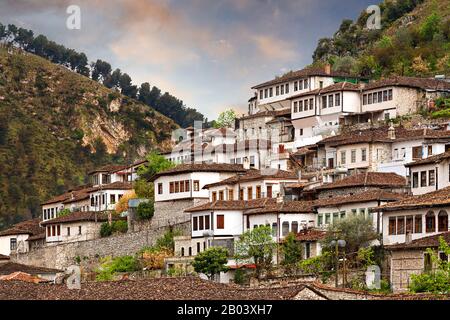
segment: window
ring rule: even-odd
[[[379,91],[377,95],[378,95],[377,101],[380,103],[382,102],[382,91]]]
[[[298,111],[298,103],[296,100],[294,103],[294,113],[297,113]]]
[[[303,128],[300,128],[299,131],[299,135],[302,136],[303,136]]]
[[[222,190],[220,191],[219,192],[219,200],[223,201],[224,199],[224,191]]]
[[[261,197],[261,186],[256,186],[256,199],[260,199]]]
[[[81,235],[82,233],[82,226],[78,226],[78,235]]]
[[[388,91],[388,100],[392,100],[393,98],[393,91],[394,90],[390,89]]]
[[[176,181],[175,184],[175,193],[179,193],[180,191],[180,186],[179,181]]]
[[[276,96],[278,96],[280,92],[279,90],[279,86],[276,86]]]
[[[115,194],[110,194],[110,204],[115,204],[116,202],[116,198]]]
[[[310,108],[308,109],[313,110],[314,106],[314,100],[312,97],[309,101],[309,104]]]
[[[200,251],[201,245],[200,247],[200,242],[197,242],[197,253],[201,252]]]
[[[367,150],[368,149],[365,148],[361,149],[361,161],[367,161]]]
[[[373,102],[374,104],[378,102],[378,95],[379,94],[375,93],[373,95]]]
[[[198,193],[199,189],[199,180],[194,180],[193,185],[193,191],[197,191]]]
[[[272,97],[273,95],[273,88],[270,88],[269,91],[269,96]]]
[[[419,186],[423,187],[426,187],[427,185],[427,172],[425,171],[421,171],[420,176],[421,185]]]
[[[406,233],[408,234],[412,234],[413,232],[413,216],[409,216],[407,217],[406,218]]]
[[[438,215],[438,231],[440,232],[444,232],[448,231],[448,215],[446,211],[445,210],[441,210]]]
[[[299,225],[297,221],[293,221],[291,225],[292,231],[295,234],[297,234],[299,229],[298,228]]]
[[[228,200],[232,200],[230,201],[234,200],[234,194],[233,189],[229,189],[231,190],[228,190]]]
[[[449,255],[445,254],[445,252],[439,252],[439,260],[443,261],[448,262],[448,256]]]
[[[288,235],[289,233],[289,222],[285,221],[282,224],[282,236],[284,237]]]
[[[239,200],[244,200],[244,190],[242,187],[239,191]]]
[[[298,91],[298,83],[296,80],[294,83],[294,91]]]
[[[217,229],[224,229],[224,215],[217,215]]]
[[[324,215],[320,214],[318,216],[318,225],[319,227],[322,226],[323,222],[323,216]]]
[[[284,95],[284,85],[281,85],[280,90],[280,94],[283,95]]]
[[[185,190],[185,185],[184,181],[180,181],[179,183],[180,187],[180,193],[184,193],[185,192],[184,188]]]
[[[389,218],[389,235],[394,235],[396,234],[397,226],[396,220],[395,217],[391,217],[393,218]]]
[[[61,226],[59,225],[57,225],[57,236],[60,236],[61,234]]]
[[[368,95],[368,104],[372,104],[373,98],[373,94],[371,93],[369,94]]]
[[[334,214],[333,212],[333,223],[337,222],[339,218],[339,212],[335,212]]]
[[[397,220],[397,232],[398,236],[400,234],[405,234],[405,217],[398,217]]]
[[[304,82],[304,89],[307,89],[308,87],[308,79],[305,79]]]
[[[275,237],[276,237],[278,232],[278,228],[277,223],[272,223],[272,236]]]
[[[258,98],[263,99],[263,90],[260,90],[260,97]]]
[[[247,200],[252,200],[252,194],[253,196],[252,187],[248,187],[247,190]]]
[[[364,94],[363,97],[363,105],[367,105],[367,94]]]
[[[322,98],[322,107],[324,110],[327,106],[327,98],[328,97],[324,96]]]
[[[189,247],[188,250],[188,255],[191,256],[192,256],[192,247]]]
[[[345,211],[341,211],[340,214],[340,219],[345,219],[346,215],[346,212]]]
[[[346,164],[346,153],[345,151],[341,151],[341,164],[344,165]]]
[[[189,180],[186,180],[184,183],[184,190],[186,190],[186,192],[192,191],[191,190],[191,183],[190,185]]]
[[[326,213],[325,216],[325,223],[326,225],[330,224],[331,220],[330,222],[331,218],[331,214],[330,213]]]
[[[207,215],[204,217],[205,223],[204,221],[205,226],[205,230],[209,230],[210,228],[210,217],[211,216]]]
[[[303,100],[302,100],[298,102],[299,104],[299,112],[302,112],[303,110]]]
[[[13,251],[17,250],[17,238],[10,238],[10,250]]]
[[[52,235],[53,237],[56,236],[56,227],[54,224],[52,227]]]
[[[388,99],[388,92],[389,91],[385,90],[383,92],[383,101],[387,101]]]
[[[268,198],[272,198],[272,186],[267,186],[267,196]]]
[[[193,217],[193,231],[197,231],[198,229],[198,217]]]
[[[199,228],[200,232],[202,230],[204,230],[204,216],[200,216],[199,219]]]
[[[340,106],[341,105],[340,98],[340,93],[336,93],[338,94],[335,94],[335,104],[336,106]]]
[[[416,215],[414,219],[414,233],[422,233],[422,216],[420,215]]]
[[[51,227],[49,226],[47,226],[47,237],[50,237],[51,235]]]
[[[351,150],[351,163],[355,163],[356,161],[356,150]]]
[[[170,185],[169,189],[171,189],[169,191],[171,194],[174,193],[174,182],[170,182],[169,187]]]
[[[328,107],[331,108],[334,106],[333,101],[333,95],[329,95],[328,98]]]
[[[420,146],[416,147],[413,147],[412,150],[412,154],[413,160],[417,160],[422,158],[422,147]]]
[[[67,236],[70,236],[70,227],[67,227]]]
[[[435,215],[433,211],[429,211],[426,215],[426,231],[427,233],[431,233],[436,231],[436,222]]]
[[[288,94],[289,92],[289,84],[286,84],[285,87],[285,93]]]
[[[217,192],[212,192],[212,202],[218,201],[217,200]]]
[[[306,244],[305,242],[305,259],[309,259],[311,256],[311,243],[307,242]]]
[[[352,216],[356,216],[357,214],[357,209],[353,209],[351,210]]]
[[[435,170],[431,170],[427,173],[429,173],[429,177],[428,182],[429,180],[429,186],[435,186]]]
[[[413,175],[412,184],[414,185],[411,187],[416,188],[418,188],[418,181],[419,179],[418,180],[419,175],[418,177],[419,173],[418,172],[414,172]]]
[[[264,98],[268,98],[268,89],[264,89]]]
[[[323,87],[323,81],[320,81],[319,84],[319,88],[322,89]]]
[[[429,156],[433,155],[433,146],[431,145],[429,145],[427,149],[428,155]]]

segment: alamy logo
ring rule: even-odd
[[[381,29],[381,10],[379,6],[375,5],[371,5],[366,9],[366,13],[370,14],[367,21],[367,28],[370,30],[377,30]]]
[[[80,30],[81,28],[81,8],[77,5],[71,5],[67,8],[66,13],[70,15],[69,16],[66,21],[66,27],[70,30]]]

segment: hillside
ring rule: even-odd
[[[330,62],[335,70],[344,71],[370,78],[378,78],[393,75],[416,76],[433,76],[437,74],[450,74],[450,0],[386,0],[379,4],[381,11],[381,30],[368,30],[366,24],[369,15],[364,11],[355,22],[347,19],[343,21],[341,25],[332,38],[320,39],[313,56],[315,64]]]
[[[38,215],[40,202],[71,187],[83,183],[87,172],[97,166],[107,163],[127,163],[143,156],[151,149],[167,149],[170,145],[171,130],[178,127],[174,122],[145,105],[108,88],[99,83],[40,57],[15,49],[7,49],[3,47],[0,51],[0,228],[15,221]]]

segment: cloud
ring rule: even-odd
[[[294,58],[297,54],[293,47],[292,42],[287,41],[270,36],[264,35],[255,35],[251,38],[256,44],[260,54],[269,59],[275,59],[290,60]]]

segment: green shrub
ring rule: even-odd
[[[181,235],[181,232],[178,230],[171,230],[167,232],[163,235],[163,236],[157,239],[155,247],[158,249],[165,248],[174,251],[174,237],[177,236]]]
[[[127,221],[121,220],[117,221],[112,222],[112,233],[118,232],[119,233],[126,233],[128,230],[128,225]]]
[[[431,115],[432,118],[450,118],[450,108],[449,108],[447,109],[446,109],[434,112]]]
[[[105,222],[101,224],[100,232],[100,236],[103,237],[107,237],[111,235],[112,233],[112,226],[107,222]]]
[[[241,285],[243,285],[245,282],[246,284],[247,276],[245,270],[241,268],[237,269],[236,270],[234,276],[234,283]]]
[[[439,294],[445,294],[450,293],[450,278],[448,273],[439,270],[433,273],[425,273],[417,275],[411,275],[410,291],[414,293],[429,292]]]
[[[153,217],[154,213],[154,203],[150,201],[146,201],[148,202],[142,202],[138,205],[136,214],[138,219],[143,220],[151,219]]]
[[[140,265],[139,261],[136,257],[132,256],[122,256],[120,257],[112,258],[110,257],[104,258],[99,268],[96,270],[97,274],[96,279],[99,281],[108,281],[112,280],[115,273],[120,272],[132,272],[140,270]]]

